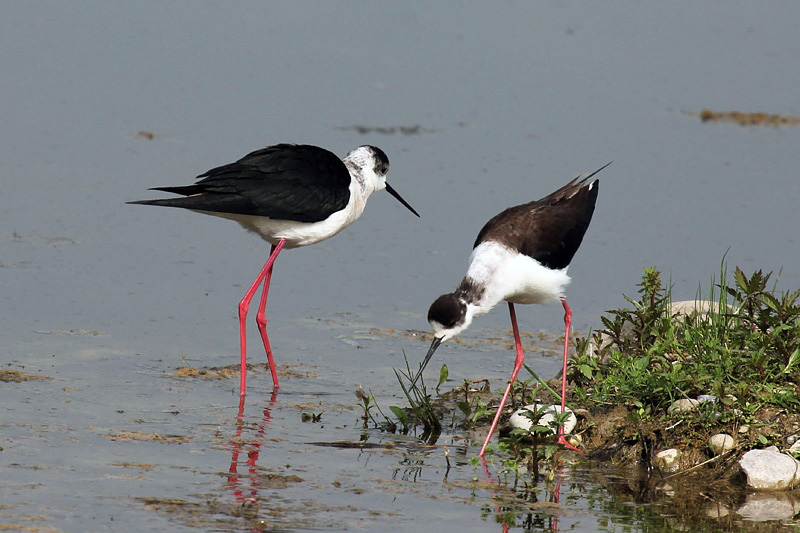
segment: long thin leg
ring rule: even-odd
[[[271,271],[275,260],[285,244],[285,240],[281,239],[278,244],[273,246],[269,258],[239,304],[238,308],[240,331],[241,364],[240,377],[240,396],[246,395],[246,375],[247,371],[246,358],[246,325],[245,321],[249,306],[252,299],[259,286]],[[274,368],[273,361],[269,360],[270,367]]]
[[[508,384],[490,428],[488,434],[481,450],[478,456],[483,457],[487,446],[496,427],[508,396],[511,390],[513,384],[524,362],[524,353],[522,347],[513,303],[508,302],[510,315],[515,342],[516,352],[516,356],[514,369],[510,378]]]
[[[565,412],[565,404],[567,380],[567,373],[569,338],[571,328],[572,314],[571,309],[564,298],[561,299],[565,312],[564,318],[565,326],[565,335],[563,361],[562,376],[561,414]],[[557,442],[572,450],[582,451],[568,443],[564,435],[564,430],[562,425],[559,428]]]
[[[267,322],[265,314],[265,310],[270,283],[274,266],[274,262],[270,267],[264,279],[264,284],[256,319],[257,326],[260,333],[267,357],[273,381],[274,388],[279,387],[279,382],[278,375],[266,329]],[[273,245],[271,251],[271,257],[273,253],[277,256],[276,250],[277,245]]]

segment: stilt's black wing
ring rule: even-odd
[[[172,187],[159,187],[152,189],[183,195],[183,198],[137,201],[129,203],[174,207],[215,212],[262,216],[277,220],[290,220],[304,222],[317,222],[328,218],[331,214],[344,208],[349,200],[350,175],[343,161],[330,151],[315,146],[305,145],[279,144],[252,152],[236,162],[212,169],[197,177],[202,179],[193,185]]]

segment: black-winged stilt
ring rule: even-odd
[[[387,156],[381,149],[369,145],[361,146],[349,152],[343,160],[328,150],[310,145],[279,144],[255,151],[232,163],[212,169],[199,176],[200,180],[193,185],[151,188],[184,196],[177,198],[137,201],[128,203],[182,208],[235,221],[271,244],[270,256],[238,306],[240,330],[241,365],[240,394],[244,397],[246,389],[246,331],[245,320],[252,298],[263,280],[264,285],[256,320],[266,352],[274,386],[280,386],[266,329],[265,308],[274,262],[282,249],[310,245],[332,237],[357,219],[362,214],[368,198],[373,192],[385,189],[416,215],[420,216],[385,180],[390,165]]]
[[[598,180],[588,183],[589,179],[609,164],[584,177],[577,177],[561,188],[542,199],[509,208],[489,220],[480,232],[474,244],[467,273],[455,292],[441,296],[432,303],[427,317],[434,330],[434,339],[412,383],[412,388],[440,344],[464,331],[475,317],[485,314],[504,299],[508,304],[516,348],[515,366],[479,456],[483,456],[517,375],[523,364],[524,356],[515,314],[514,304],[547,304],[560,299],[564,309],[565,334],[562,379],[562,413],[565,406],[566,381],[569,339],[572,312],[566,301],[564,291],[570,280],[566,270],[580,245],[592,217],[598,192]],[[559,442],[573,448],[566,441],[563,432],[559,432]]]

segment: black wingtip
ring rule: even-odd
[[[612,160],[593,172],[584,179],[588,179],[599,173],[601,171],[609,166],[614,162]]]
[[[165,199],[147,200],[129,201],[124,203],[128,204],[149,205],[169,207],[183,207],[182,205],[174,203],[175,201],[184,200],[183,198],[177,198],[173,199]]]

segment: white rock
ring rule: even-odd
[[[719,313],[719,303],[714,301],[700,300],[687,300],[685,301],[671,302],[670,307],[670,313],[677,318],[685,318],[696,312],[698,316],[706,320],[710,320],[710,313]],[[727,305],[727,309],[732,312],[736,310],[736,307],[732,305]]]
[[[722,434],[717,434],[711,437],[709,441],[709,447],[714,455],[720,455],[732,449],[735,445],[735,440],[731,435],[720,433]]]
[[[699,402],[694,399],[680,399],[673,402],[668,409],[668,413],[672,414],[690,411],[694,411]]]
[[[528,432],[534,423],[531,418],[524,413],[536,414],[537,410],[541,414],[536,424],[548,427],[550,427],[550,423],[555,421],[555,414],[561,413],[561,405],[532,404],[524,407],[516,411],[511,415],[510,423],[513,427],[525,429]],[[564,424],[564,433],[569,434],[574,430],[577,424],[577,418],[570,408],[566,407],[564,411],[570,414]]]
[[[738,429],[738,433],[741,434],[746,434],[749,432],[750,428],[750,426],[746,424],[744,424]]]
[[[797,498],[790,493],[761,493],[752,493],[748,495],[744,503],[737,509],[737,513],[744,519],[755,521],[777,521],[790,519],[800,511],[800,503],[798,503]]]
[[[749,450],[738,463],[747,476],[747,483],[748,487],[759,490],[783,490],[793,488],[800,483],[800,462],[789,456],[781,453],[774,447],[762,450]]]
[[[656,454],[655,459],[656,464],[662,472],[670,473],[678,470],[680,466],[680,461],[681,453],[679,449],[670,449],[664,450]]]

